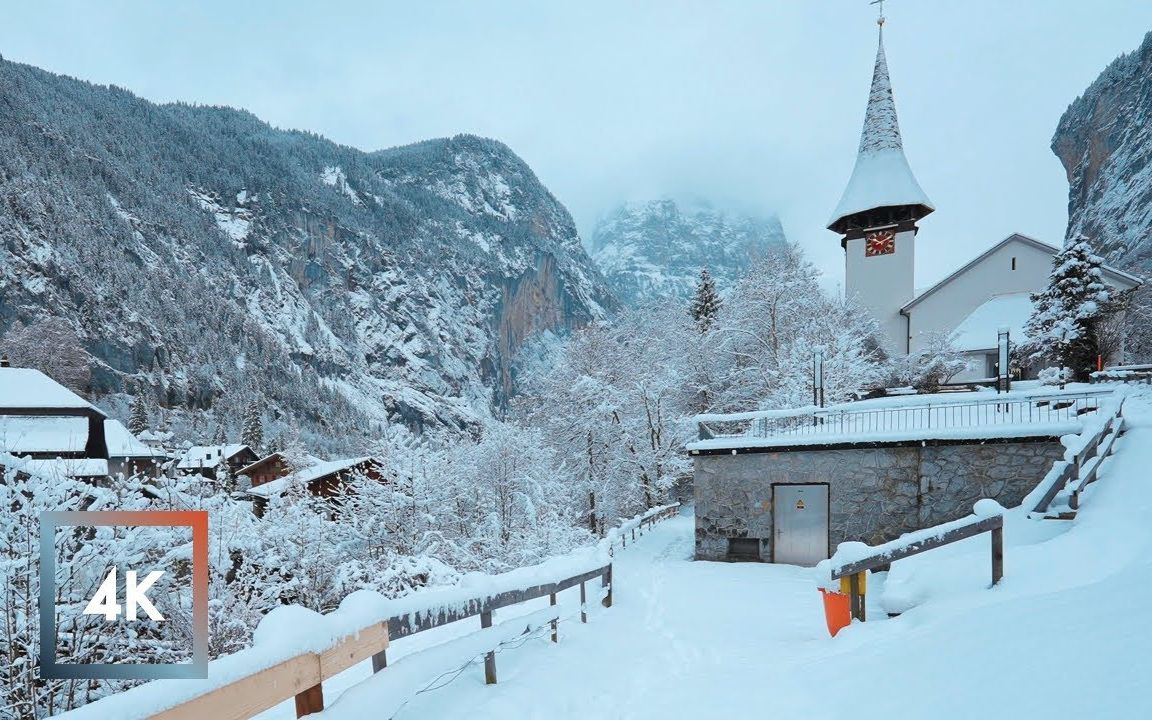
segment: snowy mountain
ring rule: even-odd
[[[758,217],[727,212],[703,205],[682,206],[669,197],[645,203],[622,205],[605,216],[594,229],[591,239],[594,260],[622,302],[633,305],[648,299],[668,297],[688,298],[695,288],[701,268],[708,267],[721,290],[730,287],[756,256],[786,241],[779,219],[773,216]]]
[[[0,331],[52,314],[73,324],[94,364],[91,395],[113,408],[126,406],[126,395],[142,393],[181,417],[213,416],[236,434],[244,407],[259,402],[281,426],[297,426],[333,445],[360,446],[386,422],[463,428],[502,404],[511,392],[511,358],[526,336],[538,329],[579,327],[615,303],[584,250],[568,212],[509,148],[496,141],[465,135],[370,153],[333,143],[312,133],[275,129],[247,112],[221,107],[152,104],[116,86],[98,86],[0,59]]]
[[[1069,205],[1069,236],[1084,234],[1093,239],[1099,252],[1111,263],[1122,269],[1140,272],[1152,269],[1152,139],[1147,130],[1152,118],[1152,32],[1138,49],[1115,60],[1084,93],[1071,104],[1060,120],[1051,147],[1066,169],[1070,186]]]

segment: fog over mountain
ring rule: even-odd
[[[699,199],[679,200],[663,197],[649,202],[624,203],[603,217],[591,233],[590,239],[594,260],[621,301],[632,306],[647,301],[690,297],[696,287],[702,268],[710,271],[721,291],[732,286],[757,258],[786,242],[783,229],[776,216],[759,216],[721,209]]]

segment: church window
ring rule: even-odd
[[[1017,261],[1016,257],[1012,257],[1011,262],[1011,268],[1014,272],[1017,268]]]

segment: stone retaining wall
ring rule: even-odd
[[[726,560],[729,538],[760,538],[762,560],[771,560],[773,484],[824,483],[829,484],[829,549],[848,539],[877,544],[907,532],[968,515],[975,501],[987,496],[1013,507],[1044,477],[1055,461],[1063,458],[1064,449],[1057,438],[1033,438],[984,444],[891,445],[865,448],[807,449],[694,456],[695,468],[696,559]]]

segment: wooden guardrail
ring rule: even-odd
[[[1110,415],[1098,431],[1088,438],[1082,447],[1070,461],[1060,461],[1065,464],[1057,477],[1052,481],[1032,509],[1032,513],[1047,517],[1051,506],[1056,497],[1067,488],[1072,488],[1068,503],[1071,510],[1052,517],[1056,519],[1070,519],[1075,517],[1083,490],[1097,479],[1099,466],[1103,459],[1112,453],[1115,441],[1123,431],[1123,408],[1126,398],[1121,398],[1114,413]]]
[[[493,625],[494,611],[549,596],[549,608],[530,615],[539,627],[550,625],[552,642],[558,642],[559,611],[549,612],[557,607],[557,594],[572,588],[580,588],[580,621],[587,623],[587,583],[600,579],[601,604],[607,609],[613,602],[613,567],[610,563],[552,582],[508,590],[443,606],[405,612],[343,634],[328,648],[291,656],[159,711],[135,711],[133,693],[144,691],[142,707],[164,705],[156,702],[157,692],[145,685],[103,699],[77,710],[85,717],[145,717],[149,720],[245,720],[294,697],[297,718],[324,710],[323,682],[360,662],[371,658],[373,673],[382,672],[388,665],[387,650],[391,641],[479,615],[481,630],[496,638],[507,633],[506,627]],[[678,503],[652,510],[613,529],[607,544],[610,553],[618,540],[621,547],[658,522],[677,514]],[[484,662],[485,679],[488,684],[497,683],[495,651],[488,648]],[[223,673],[234,677],[240,673],[232,672],[246,651],[223,659],[234,660]],[[122,701],[122,706],[97,707],[102,703]],[[499,648],[499,641],[485,647]]]
[[[996,585],[1003,577],[1003,514],[985,517],[973,516],[932,528],[911,533],[909,537],[896,540],[877,547],[874,554],[833,567],[831,573],[832,580],[848,577],[850,590],[849,594],[852,617],[861,621],[866,621],[864,594],[865,579],[864,575],[867,571],[889,566],[892,562],[947,545],[987,532],[991,532],[991,567],[992,585]]]

